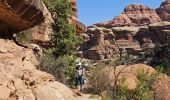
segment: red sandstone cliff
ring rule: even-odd
[[[117,26],[131,26],[146,25],[158,22],[161,22],[161,20],[159,16],[155,11],[155,10],[143,5],[133,4],[131,5],[129,5],[125,8],[123,13],[117,16],[112,20],[108,22],[104,23],[98,23],[94,25],[99,26],[112,27]]]
[[[163,21],[170,21],[170,0],[167,0],[163,2],[160,6],[160,7],[156,9],[156,11],[162,20]]]

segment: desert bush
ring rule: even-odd
[[[162,73],[166,74],[166,75],[170,76],[170,67],[163,67],[162,63],[161,65],[160,65],[155,68],[160,69],[161,68],[162,69]]]
[[[154,86],[155,82],[157,82],[158,81],[160,77],[159,77],[161,70],[151,73],[150,74],[149,70],[145,71],[142,69],[143,70],[139,70],[136,76],[137,80],[136,79],[136,84],[137,84],[135,89],[132,90],[128,89],[128,87],[126,83],[125,85],[126,78],[124,78],[118,79],[117,83],[115,85],[115,87],[114,85],[112,92],[113,90],[113,99],[120,100],[154,100]]]
[[[16,38],[18,42],[23,44],[28,43],[30,43],[32,39],[32,35],[30,31],[31,30],[27,30],[25,31],[21,31],[23,32],[16,33]]]
[[[121,72],[121,70],[118,74],[114,74],[115,77],[114,80],[109,79],[110,71],[108,66],[104,64],[99,64],[101,65],[94,67],[96,68],[91,69],[91,74],[88,76],[91,93],[97,94],[102,96],[104,100],[153,100],[154,98],[154,88],[155,82],[157,82],[158,81],[160,77],[159,76],[162,70],[162,69],[152,73],[151,74],[149,70],[145,71],[143,70],[139,70],[136,74],[136,79],[137,77],[136,84],[136,88],[134,89],[129,89],[127,84],[126,83],[126,78],[124,77],[120,78],[119,76]],[[113,83],[114,81],[114,85],[111,86],[110,83]],[[115,69],[116,71],[116,66]],[[103,94],[104,92],[104,96]]]
[[[55,49],[54,50],[54,55],[57,57],[62,56],[66,54],[73,54],[76,50],[77,46],[78,46],[82,43],[83,39],[79,36],[76,34],[76,30],[74,26],[73,25],[69,23],[69,19],[71,18],[72,14],[72,7],[70,2],[68,1],[70,0],[44,0],[45,3],[53,14],[54,18],[53,16],[54,22],[52,23],[52,27],[53,31],[50,36],[51,36],[51,42],[53,45]]]
[[[113,58],[107,61],[105,61],[105,65],[106,64],[109,66],[114,67],[120,65],[130,65],[134,64],[141,63],[144,61],[143,58],[136,56],[128,55],[124,55],[124,56],[120,58],[119,56]]]
[[[76,57],[71,55],[72,56],[68,55],[62,56],[56,59],[54,55],[52,54],[46,54],[42,59],[39,69],[48,73],[52,74],[55,78],[56,80],[61,82],[65,84],[66,85],[73,87],[75,86],[76,71],[75,64]]]
[[[95,67],[90,70],[90,73],[88,77],[88,82],[90,86],[90,90],[91,90],[90,92],[95,94],[102,95],[102,91],[103,92],[109,89],[110,80],[109,79],[109,70],[105,64],[101,64]]]

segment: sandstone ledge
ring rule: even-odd
[[[42,12],[44,8],[43,7],[43,2],[42,4],[41,0],[28,0],[30,1],[22,0],[1,0],[0,3],[0,20],[4,22],[9,25],[10,32],[16,32],[28,29],[34,26],[35,25],[39,24],[43,19],[43,12]]]

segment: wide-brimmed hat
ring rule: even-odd
[[[81,66],[82,64],[80,61],[77,65],[77,66]]]

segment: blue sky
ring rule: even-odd
[[[161,2],[165,1],[163,0],[77,0],[78,4],[78,10],[79,20],[85,24],[87,25],[91,25],[98,22],[107,21],[113,19],[113,18],[121,13],[127,5],[132,4],[143,4],[152,8],[156,8],[160,6]]]

